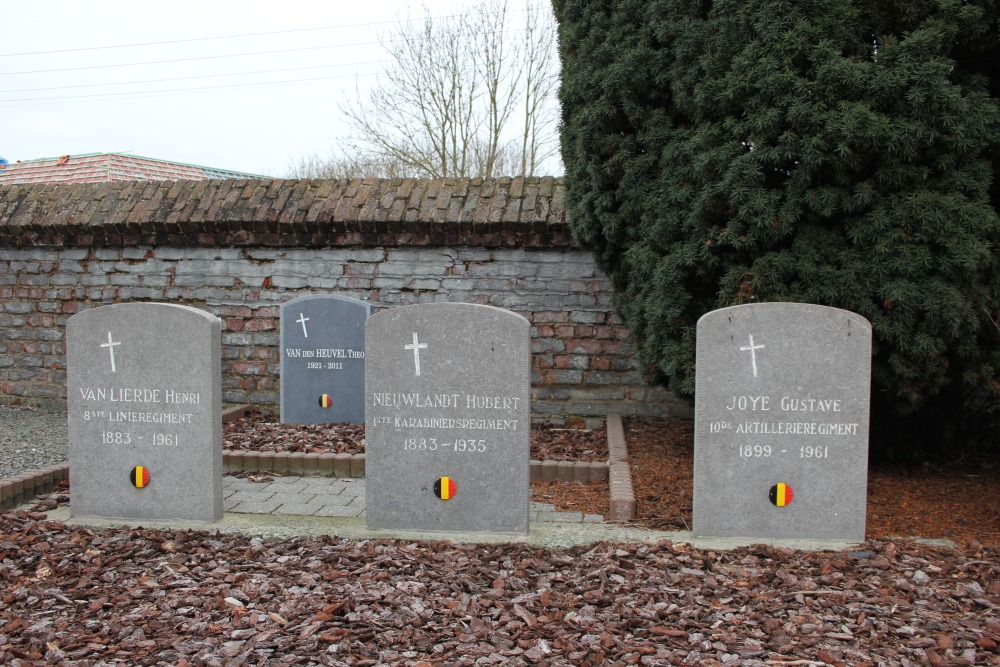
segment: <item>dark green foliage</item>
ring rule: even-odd
[[[992,0],[809,0],[805,1],[555,0],[562,60],[563,149],[573,230],[581,243],[592,249],[617,290],[617,303],[648,376],[687,396],[694,392],[694,328],[698,317],[715,308],[756,301],[795,301],[836,306],[863,314],[873,324],[873,424],[907,440],[907,423],[923,435],[963,437],[960,428],[1000,407],[1000,188],[995,177],[1000,139],[999,9]]]

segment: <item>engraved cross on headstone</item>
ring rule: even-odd
[[[415,367],[415,375],[419,376],[421,374],[420,369],[419,350],[428,348],[427,344],[422,344],[418,342],[418,334],[413,332],[413,344],[404,345],[404,349],[413,350]]]
[[[308,338],[308,335],[305,322],[309,320],[310,318],[304,316],[304,313],[300,313],[300,318],[296,322],[301,324],[302,326],[304,337]]]
[[[111,370],[114,374],[116,371],[115,358],[114,351],[114,347],[120,345],[122,342],[114,342],[112,339],[112,333],[108,332],[108,343],[103,343],[99,346],[108,348],[110,353]]]
[[[764,344],[754,345],[753,336],[749,334],[749,346],[740,347],[740,351],[750,351],[751,355],[753,376],[757,378],[758,374],[756,360],[756,350],[765,348]]]

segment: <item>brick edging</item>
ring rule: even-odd
[[[246,404],[236,404],[229,407],[223,408],[221,418],[223,424],[232,422],[244,416],[252,410],[253,406]]]
[[[572,461],[530,460],[530,481],[539,481],[582,482],[594,482],[608,479],[608,463],[599,461],[587,462]]]
[[[51,491],[57,483],[69,478],[69,467],[67,463],[33,470],[8,478],[0,479],[0,510],[7,510],[32,500],[37,496]]]
[[[346,454],[287,452],[262,452],[246,450],[223,450],[223,467],[224,471],[245,472],[269,472],[292,475],[336,477],[341,478],[350,477],[359,478],[365,476],[365,458],[363,454]]]
[[[636,516],[636,504],[628,460],[628,455],[621,415],[607,415],[607,430],[609,457],[610,520],[614,522],[626,522],[634,520]]]
[[[270,472],[293,475],[360,478],[365,476],[365,454],[346,454],[287,452],[262,452],[243,450],[224,450],[223,455],[224,470],[238,472]],[[601,462],[545,461],[531,460],[530,465],[530,481],[592,482],[608,479],[608,463]]]

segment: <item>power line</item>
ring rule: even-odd
[[[0,100],[0,108],[56,105],[127,100],[190,94],[218,92],[233,90],[277,87],[327,81],[375,76],[375,74],[357,74],[268,82],[247,83],[216,86],[173,89],[154,91],[142,91],[72,96],[60,96],[44,98],[26,98],[7,100]],[[12,104],[8,102],[20,102]]]
[[[228,35],[137,43],[53,50],[0,54],[0,57],[12,57],[42,55],[88,51],[163,45],[229,39],[318,31],[365,27],[410,22],[424,19],[402,19],[394,21],[385,21],[307,28]],[[454,18],[454,14],[448,16],[434,17],[443,19]]]
[[[194,57],[177,59],[103,65],[98,65],[64,68],[10,72],[0,72],[0,75],[15,75],[62,72],[136,66],[198,61],[227,58],[260,55],[268,55],[336,48],[340,48],[375,45],[381,42],[360,42],[362,43],[341,44],[266,51]]]
[[[229,90],[249,89],[307,84],[312,82],[376,76],[375,72],[353,75],[215,85],[208,87],[194,87],[55,96],[0,99],[0,106],[6,107],[51,105],[136,99]],[[378,45],[385,46],[385,42],[381,40],[356,43],[338,44],[191,57],[141,62],[133,62],[0,73],[14,75],[65,72],[202,61],[252,56],[314,51],[324,49],[359,47]],[[399,24],[427,20],[426,15],[412,19],[351,24],[196,38],[30,52],[0,54],[0,58],[4,57],[67,53],[183,43],[308,32],[389,24]],[[382,61],[366,61],[350,63],[282,68],[230,73],[170,77],[131,81],[0,90],[0,94],[45,91],[67,91],[81,89],[145,84],[251,75],[367,65]],[[457,15],[446,15],[432,18],[449,19]]]
[[[5,93],[29,92],[115,86],[155,83],[193,79],[218,78],[222,77],[251,75],[332,68],[337,67],[350,67],[375,64],[381,64],[385,61],[361,61],[363,62],[340,63],[336,64],[264,70],[201,75],[119,82],[84,84],[16,89],[0,90],[0,94]]]
[[[0,53],[0,58],[69,53],[88,51],[143,47],[196,42],[287,34],[356,28],[405,23],[425,20],[427,16],[420,17],[382,21],[283,30],[192,38],[112,45],[25,52],[5,53]],[[458,13],[431,17],[433,19],[448,19],[460,17]],[[525,13],[525,9],[516,7],[509,10],[513,13]]]

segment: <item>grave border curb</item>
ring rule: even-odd
[[[252,406],[248,404],[236,404],[223,408],[221,414],[221,420],[223,424],[232,422],[244,416],[252,410]]]
[[[609,461],[576,462],[570,461],[530,460],[530,481],[591,482],[609,480],[610,493],[609,504],[609,521],[626,522],[634,519],[636,507],[621,416],[609,414],[607,421]],[[260,452],[241,450],[223,450],[223,471],[228,472],[268,472],[342,478],[363,478],[365,474],[365,458],[363,454],[341,454],[289,452]],[[12,509],[50,491],[60,482],[69,479],[69,465],[66,463],[32,470],[9,478],[0,479],[0,511]],[[252,408],[246,405],[238,405],[223,410],[222,420],[225,424],[244,415]]]
[[[609,485],[610,489],[609,508],[609,520],[613,522],[630,522],[636,518],[636,504],[628,458],[628,454],[621,415],[609,414],[606,421],[609,456]]]
[[[223,450],[223,470],[229,472],[266,472],[300,474],[304,476],[347,477],[359,478],[365,476],[365,454],[293,453],[263,452],[246,450]],[[608,462],[596,461],[586,462],[572,461],[530,460],[530,481],[595,482],[609,479],[611,469]],[[239,404],[223,409],[221,422],[228,423],[239,419],[255,408],[251,405]]]
[[[58,483],[69,479],[69,467],[68,463],[31,470],[12,477],[0,479],[0,511],[11,510],[22,504],[30,502],[38,496],[52,491]]]
[[[265,452],[245,450],[223,450],[223,469],[227,472],[258,472],[310,476],[345,478],[365,478],[365,454],[346,454],[287,452]],[[586,462],[530,460],[530,481],[591,482],[602,481],[609,478],[609,464],[601,461]]]

